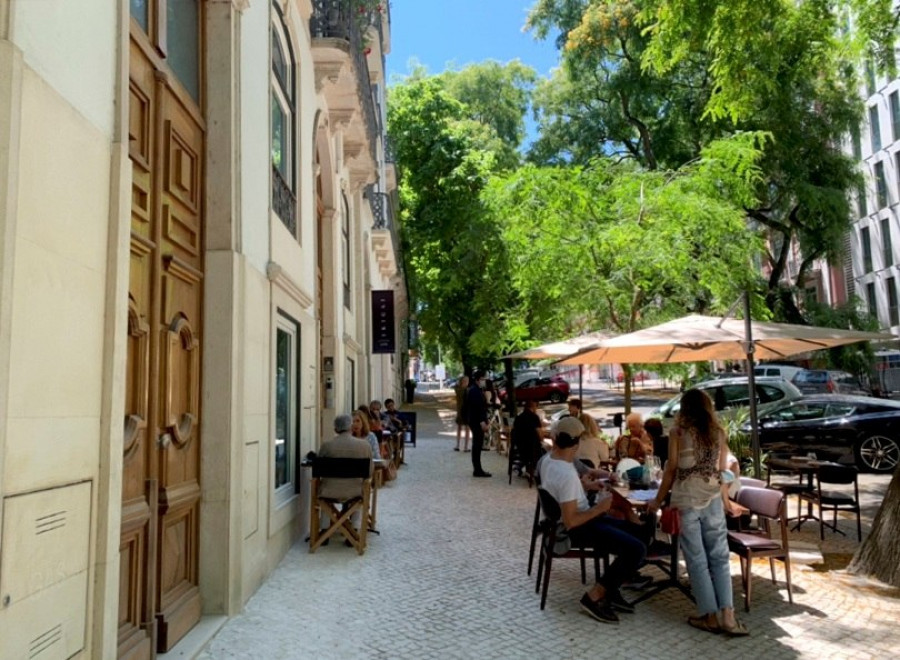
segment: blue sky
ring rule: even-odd
[[[529,10],[537,0],[391,0],[391,51],[387,58],[388,82],[394,74],[404,75],[409,72],[408,63],[413,58],[425,65],[429,73],[441,73],[451,62],[456,70],[468,64],[490,59],[505,62],[518,58],[545,77],[557,63],[557,52],[552,40],[536,41],[532,33],[523,33],[522,28]]]

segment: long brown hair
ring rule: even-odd
[[[697,389],[689,389],[683,395],[680,402],[680,408],[676,422],[680,428],[693,430],[696,440],[700,445],[711,447],[718,439],[720,432],[724,434],[724,429],[719,422],[711,399],[704,391]]]
[[[352,417],[354,420],[359,419],[361,424],[361,435],[356,437],[367,438],[370,432],[370,429],[368,419],[368,414],[367,414],[360,410],[353,411]]]

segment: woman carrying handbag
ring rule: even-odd
[[[655,512],[671,491],[671,507],[679,512],[667,516],[679,518],[680,533],[679,542],[685,560],[699,615],[688,618],[689,625],[707,632],[732,636],[745,636],[749,634],[747,628],[735,618],[734,611],[725,515],[740,515],[742,509],[728,498],[728,487],[734,476],[727,468],[728,450],[725,431],[717,420],[712,402],[704,392],[693,389],[685,392],[670,436],[669,456],[657,497],[649,503],[650,513]]]

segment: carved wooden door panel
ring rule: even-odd
[[[202,236],[202,156],[204,152],[204,126],[197,106],[175,82],[163,59],[142,32],[133,28],[130,49],[129,139],[133,175],[125,426],[120,555],[119,657],[152,658],[156,651],[167,651],[196,624],[200,616],[198,576],[200,417],[200,345],[203,265]]]

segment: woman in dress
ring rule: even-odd
[[[649,511],[655,512],[671,490],[671,506],[679,511],[681,520],[680,544],[689,574],[698,614],[688,619],[690,626],[712,633],[724,633],[730,636],[744,636],[749,634],[747,628],[735,618],[734,611],[725,515],[740,515],[740,510],[728,497],[728,449],[725,432],[716,416],[712,401],[702,390],[691,389],[685,392],[669,440],[669,458],[657,496],[649,505]]]

